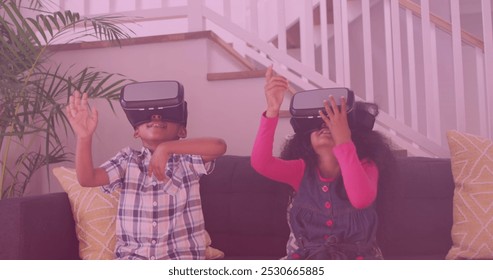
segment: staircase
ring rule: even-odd
[[[208,73],[208,80],[215,80],[262,77],[266,66],[273,64],[276,71],[289,79],[295,90],[331,87],[351,87],[359,99],[379,104],[381,111],[376,128],[391,137],[394,143],[408,151],[408,155],[448,157],[448,148],[445,135],[446,130],[454,129],[493,139],[493,78],[493,52],[492,5],[490,0],[467,1],[469,6],[473,1],[479,8],[464,7],[464,1],[452,0],[419,1],[403,0],[283,0],[161,1],[160,6],[147,8],[145,0],[137,1],[134,7],[118,7],[116,0],[109,0],[108,10],[103,12],[139,17],[139,22],[148,33],[151,29],[147,26],[160,22],[162,26],[175,26],[172,30],[154,29],[160,32],[152,34],[141,32],[140,36],[189,32],[212,31],[211,35],[242,65],[240,70]],[[462,28],[461,20],[467,17],[464,10],[481,18],[481,24],[472,32]],[[80,10],[69,5],[72,1],[60,0],[61,8]],[[92,10],[85,0],[83,9],[89,16]]]

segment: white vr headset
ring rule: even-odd
[[[295,133],[304,133],[320,129],[323,122],[319,114],[320,110],[324,112],[325,108],[323,104],[323,100],[328,100],[329,96],[333,96],[338,106],[340,106],[341,97],[345,97],[349,125],[351,129],[359,129],[367,131],[371,131],[373,128],[375,120],[375,116],[368,112],[360,110],[358,110],[353,91],[347,88],[323,88],[325,89],[320,89],[301,91],[293,95],[290,105],[290,112],[292,116],[290,122]]]
[[[186,126],[187,122],[187,104],[184,100],[184,90],[183,85],[176,81],[149,81],[147,82],[140,82],[128,84],[121,89],[120,96],[120,103],[129,121],[134,128],[143,123],[150,122],[152,115],[160,115],[162,120],[178,123]]]

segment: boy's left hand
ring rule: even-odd
[[[158,146],[151,156],[150,163],[148,169],[148,176],[150,176],[154,175],[158,181],[166,182],[170,179],[165,174],[167,163],[169,158],[169,154],[165,151],[162,148],[162,146]]]

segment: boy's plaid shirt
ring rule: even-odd
[[[208,174],[213,170],[214,162],[204,164],[201,157],[197,155],[170,155],[166,168],[166,176],[171,179],[165,183],[157,181],[155,177],[149,177],[146,173],[152,153],[144,147],[139,151],[127,147],[101,166],[106,170],[110,179],[110,184],[102,187],[105,192],[110,192],[117,188],[121,189],[116,228],[117,239],[116,250],[116,258],[121,259],[205,259],[205,230],[199,188],[199,180],[202,175]]]

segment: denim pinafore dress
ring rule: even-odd
[[[373,205],[363,209],[354,208],[345,196],[345,190],[339,188],[345,188],[336,182],[324,179],[315,172],[306,169],[300,187],[288,209],[288,220],[291,232],[287,246],[287,259],[382,259],[381,252],[376,242],[377,214]]]

